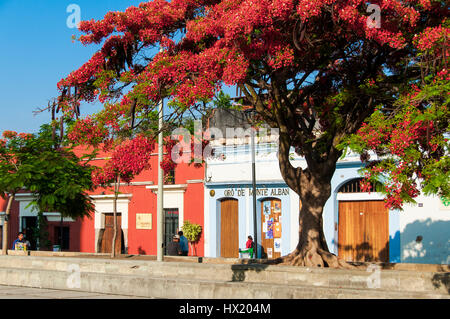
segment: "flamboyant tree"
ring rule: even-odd
[[[447,67],[449,53],[447,45],[449,30],[442,28],[436,28],[425,35],[416,39],[417,46],[420,53],[418,67],[425,71],[419,79],[411,84],[411,88],[401,93],[395,104],[395,108],[381,108],[376,110],[354,135],[348,137],[342,144],[349,146],[354,151],[361,154],[361,161],[366,164],[363,169],[364,179],[362,183],[362,189],[372,192],[372,184],[377,181],[383,181],[383,186],[376,190],[386,194],[385,202],[388,208],[401,209],[405,202],[415,203],[415,199],[421,192],[427,195],[435,194],[445,201],[450,198],[450,160],[448,155],[450,150],[449,136],[450,112],[449,108],[450,100],[450,77]]]
[[[406,104],[394,114],[377,110],[355,135],[351,136],[344,144],[348,144],[353,150],[361,154],[361,161],[366,164],[362,170],[365,178],[361,183],[362,189],[368,191],[378,191],[386,194],[385,202],[387,208],[402,209],[403,204],[408,202],[415,203],[415,199],[421,192],[427,195],[436,194],[444,200],[450,198],[450,178],[449,141],[448,137],[450,113],[449,114],[448,79],[441,87],[434,87],[441,95],[435,97],[439,100],[447,100],[442,104],[431,98],[432,102],[424,108],[416,107],[415,103],[419,101],[426,103],[430,102],[426,96],[430,87],[419,89],[415,87],[412,96],[404,97],[399,101]],[[383,181],[383,186],[372,190],[372,184],[377,181]],[[446,86],[446,92],[439,90]],[[370,156],[375,156],[374,160]]]
[[[119,195],[120,185],[121,181],[128,183],[137,175],[141,173],[145,169],[149,169],[152,150],[154,150],[154,141],[141,135],[134,138],[124,141],[112,148],[112,153],[110,158],[103,167],[98,167],[93,172],[92,177],[93,185],[107,187],[113,184],[113,190],[114,194],[113,201],[113,234],[111,254],[112,259],[116,256],[115,248],[117,235],[117,200]]]
[[[59,108],[68,114],[77,114],[80,102],[98,99],[106,104],[101,117],[105,125],[122,126],[132,129],[139,125],[137,120],[155,113],[157,103],[166,96],[171,98],[172,114],[177,115],[203,107],[224,84],[238,86],[245,96],[247,102],[254,106],[261,118],[271,126],[279,128],[279,162],[282,175],[288,186],[299,194],[302,204],[299,223],[299,241],[295,251],[277,261],[300,265],[340,267],[347,265],[329,252],[322,227],[323,208],[331,193],[331,179],[342,152],[342,143],[346,137],[357,132],[365,121],[376,109],[386,110],[401,107],[395,102],[421,77],[432,76],[434,70],[419,68],[420,44],[429,41],[446,41],[448,30],[445,20],[448,13],[445,1],[427,0],[374,0],[368,13],[368,2],[359,0],[156,0],[146,2],[121,12],[108,12],[102,20],[81,22],[79,29],[85,33],[78,39],[84,44],[102,44],[102,48],[87,62],[58,83],[60,91]],[[305,169],[293,167],[288,159],[292,147],[308,162]],[[88,131],[102,128],[86,125]]]

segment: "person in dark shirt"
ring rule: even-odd
[[[180,245],[183,257],[184,256],[188,256],[189,250],[188,241],[186,237],[184,236],[182,231],[179,231],[178,234],[180,237]]]
[[[173,237],[173,241],[168,244],[168,247],[167,252],[169,256],[178,256],[182,255],[182,251],[179,243],[180,239],[179,235],[174,235]]]

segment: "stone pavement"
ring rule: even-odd
[[[81,291],[48,289],[13,286],[0,285],[0,299],[147,299],[149,298],[131,296],[119,295],[96,293],[87,292]]]
[[[335,299],[392,299],[450,299],[450,273],[447,265],[419,270],[407,270],[383,269],[377,265],[366,269],[345,270],[341,269],[315,268],[257,264],[230,263],[204,263],[202,258],[199,262],[140,260],[131,258],[121,259],[75,257],[13,256],[13,255],[0,256],[0,285],[53,289],[63,291],[72,290],[75,296],[84,297],[83,292],[88,293],[84,296],[112,295],[137,296],[150,298],[189,299],[314,299],[318,298]],[[55,296],[63,297],[63,293]]]

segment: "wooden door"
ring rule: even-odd
[[[363,244],[364,242],[364,218],[360,211],[360,202],[347,202],[339,201],[339,213],[338,246],[338,255],[346,261],[362,261],[364,254]]]
[[[261,257],[264,258],[269,258],[269,259],[281,257],[281,252],[278,251],[282,248],[275,249],[275,241],[277,238],[281,238],[281,200],[277,199],[268,199],[261,202],[261,240],[262,252]]]
[[[108,213],[110,214],[105,214],[105,228],[103,234],[101,248],[101,253],[111,253],[112,244],[114,232],[114,217],[112,213]],[[116,254],[121,254],[122,242],[121,218],[121,214],[119,212],[117,215],[117,232],[115,246],[115,250]]]
[[[238,200],[234,199],[226,199],[221,202],[221,257],[230,258],[239,258],[239,237],[238,214]]]
[[[372,261],[389,262],[389,252],[388,248],[389,238],[388,211],[384,206],[384,201],[339,201],[338,252],[339,256],[347,261],[360,261],[365,262]]]
[[[388,209],[384,207],[384,201],[368,201],[364,204],[368,214],[364,213],[365,219],[365,240],[368,244],[366,254],[366,261],[372,261],[389,262],[389,228],[388,215],[389,217]]]

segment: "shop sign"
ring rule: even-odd
[[[152,229],[152,214],[148,214],[136,214],[136,229]]]
[[[257,188],[256,191],[256,195],[259,196],[278,196],[289,195],[289,188]],[[237,197],[249,195],[249,196],[253,196],[253,189],[251,188],[247,189],[243,188],[234,188],[236,189],[230,188],[232,189],[225,189],[224,192],[224,196],[229,197],[233,197],[237,196]]]

